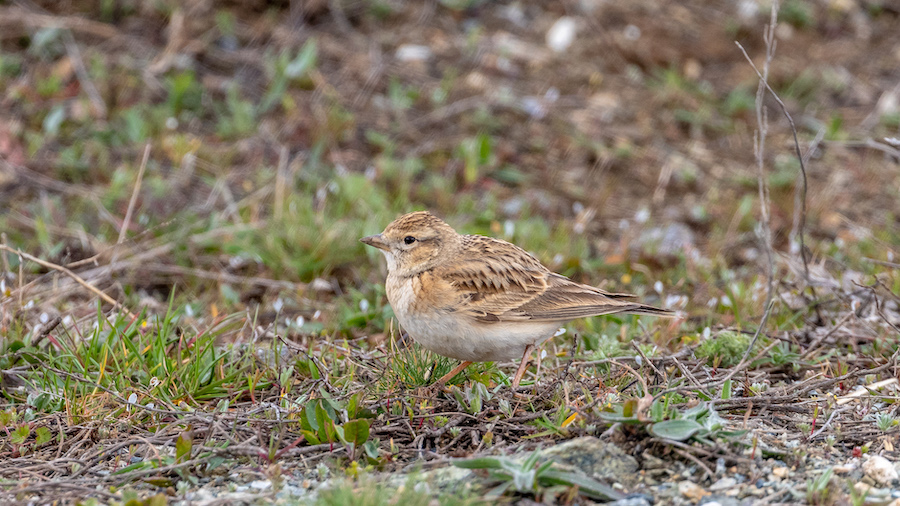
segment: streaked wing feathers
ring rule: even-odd
[[[453,264],[452,269],[441,269],[434,272],[460,294],[458,302],[453,306],[457,311],[483,323],[495,323],[507,321],[566,321],[583,317],[623,312],[666,316],[671,312],[631,301],[633,295],[607,292],[603,290],[574,282],[563,276],[551,272],[535,258],[520,248],[504,241],[481,236],[465,236],[463,258]]]

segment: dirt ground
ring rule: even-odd
[[[689,315],[682,327],[667,333],[664,326],[578,327],[580,335],[621,335],[621,355],[591,355],[564,335],[552,345],[544,374],[522,403],[513,392],[492,390],[481,413],[470,411],[472,394],[381,391],[360,401],[374,412],[372,470],[406,477],[417,462],[434,485],[452,458],[537,450],[564,467],[575,461],[547,450],[558,444],[614,447],[633,476],[599,469],[589,476],[614,486],[633,503],[895,504],[898,499],[897,348],[900,329],[900,4],[887,0],[791,0],[781,4],[768,80],[772,90],[761,98],[767,130],[761,160],[768,198],[775,288],[767,293],[765,227],[759,196],[757,74],[742,52],[763,69],[769,1],[588,0],[553,2],[458,0],[110,2],[0,1],[0,231],[5,245],[68,268],[121,303],[102,307],[164,313],[176,286],[186,290],[207,323],[228,312],[245,314],[242,326],[222,341],[242,343],[250,336],[291,342],[285,353],[308,368],[297,388],[346,398],[373,389],[391,363],[380,264],[354,241],[403,211],[426,207],[473,231],[516,238],[554,269],[581,281],[629,290]],[[277,473],[262,465],[266,440],[301,437],[270,420],[248,420],[286,395],[275,380],[265,394],[232,395],[233,410],[216,415],[211,404],[188,416],[157,404],[158,432],[82,418],[60,430],[70,438],[26,455],[6,418],[0,456],[10,462],[0,487],[10,500],[37,502],[94,496],[103,501],[125,500],[114,488],[134,484],[144,498],[160,490],[179,501],[295,501],[335,475],[360,453],[326,444],[284,447]],[[55,340],[46,323],[57,316],[88,326],[97,322],[98,298],[73,283],[61,287],[51,265],[16,271],[5,263],[0,334],[4,390],[20,383],[12,376],[40,369],[14,342],[45,350]],[[139,455],[170,451],[187,426],[236,446],[202,458],[244,458],[228,473],[180,480],[179,462],[150,471],[115,478],[116,465],[101,448],[148,445]],[[722,423],[699,439],[679,439],[648,422],[650,400],[672,385],[682,413],[706,401]],[[339,386],[312,373],[336,348],[347,363],[364,364]],[[754,333],[766,342],[732,360],[702,354],[706,342],[733,339],[745,347]],[[540,493],[506,493],[510,501],[589,501],[601,499],[542,486]],[[130,198],[145,144],[152,160],[140,199]],[[34,408],[34,397],[8,390],[3,414]],[[49,409],[29,423],[34,427],[61,423]],[[124,392],[103,384],[107,404],[123,403]],[[72,381],[102,381],[88,365]],[[476,471],[449,481],[475,482],[486,474]],[[278,317],[304,322],[279,332]],[[573,408],[562,420],[551,420],[563,404]],[[73,471],[65,457],[88,467]],[[768,295],[778,307],[767,315]]]

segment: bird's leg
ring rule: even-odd
[[[473,363],[470,361],[464,361],[451,371],[439,379],[437,380],[436,384],[443,385],[467,367]]]
[[[513,390],[516,390],[527,368],[529,357],[534,348],[534,345],[528,344],[525,349],[522,360],[519,367],[513,380],[512,387]]]

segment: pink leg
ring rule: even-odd
[[[528,345],[525,350],[522,360],[519,367],[513,380],[512,387],[513,390],[516,390],[527,368],[529,357],[534,348],[534,345]]]
[[[464,361],[451,371],[439,379],[435,383],[443,385],[467,367],[473,363],[470,361]]]

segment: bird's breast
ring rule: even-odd
[[[448,299],[448,294],[428,272],[417,276],[404,278],[389,276],[386,283],[386,289],[389,301],[400,324],[416,342],[435,353],[460,360],[477,361],[504,360],[521,357],[527,345],[539,344],[553,335],[559,325],[547,322],[483,323],[452,309],[453,299]]]

